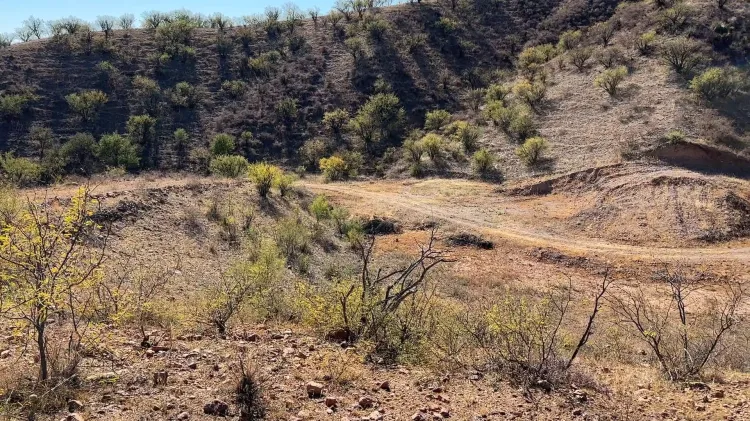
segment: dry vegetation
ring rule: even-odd
[[[99,18],[95,27],[72,18],[46,23],[30,18],[14,37],[0,36],[0,169],[4,178],[0,199],[0,415],[6,419],[369,419],[749,419],[747,291],[750,229],[748,50],[750,3],[741,0],[627,1],[425,1],[386,7],[378,2],[341,0],[328,15],[291,6],[240,19],[175,12]]]

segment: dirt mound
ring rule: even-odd
[[[580,191],[594,189],[597,183],[608,179],[620,177],[625,173],[635,173],[638,171],[633,167],[627,167],[622,164],[615,164],[607,166],[591,168],[580,171],[573,172],[562,176],[557,176],[526,181],[520,184],[499,190],[500,193],[513,196],[528,196],[545,195],[553,193]]]
[[[736,154],[730,151],[719,148],[713,146],[684,141],[674,143],[664,144],[650,151],[647,155],[654,157],[664,162],[677,166],[708,173],[725,174],[737,176],[745,176],[750,175],[750,159]]]
[[[453,246],[464,247],[476,247],[480,249],[489,250],[494,249],[494,243],[479,236],[473,234],[465,233],[460,233],[452,235],[447,238],[447,243]]]

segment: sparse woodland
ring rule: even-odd
[[[31,17],[12,35],[0,35],[0,419],[643,419],[658,416],[668,420],[750,416],[745,403],[719,405],[726,389],[739,390],[748,377],[747,262],[741,262],[750,235],[750,4],[745,0],[525,0],[383,1],[340,0],[331,11],[268,8],[262,16],[205,16],[182,10],[98,18],[95,23],[74,18],[48,22]],[[528,230],[544,229],[539,241],[567,233],[579,240],[570,255],[493,240],[491,226],[505,224],[522,238]],[[724,260],[679,260],[668,253],[697,246],[723,245],[738,252]],[[483,210],[470,194],[508,195],[482,212],[449,210],[466,203]],[[389,205],[391,189],[411,188],[388,218],[373,216]],[[665,259],[643,257],[635,247],[657,244]],[[583,256],[587,244],[616,245],[601,252]],[[352,184],[362,192],[348,200],[338,186]],[[461,179],[442,191],[432,177]],[[468,234],[463,228],[472,227],[489,235]],[[534,211],[543,216],[522,227]],[[650,378],[636,389],[628,381]]]

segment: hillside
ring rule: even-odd
[[[190,150],[206,146],[216,133],[227,133],[237,138],[237,151],[252,160],[262,157],[289,160],[292,165],[306,162],[299,152],[303,143],[322,137],[328,150],[362,147],[354,133],[331,137],[321,122],[326,112],[341,108],[353,116],[369,95],[390,88],[404,107],[408,127],[421,127],[426,111],[445,109],[457,116],[484,123],[482,116],[472,111],[471,90],[509,81],[522,48],[556,41],[564,31],[607,20],[615,30],[607,48],[597,47],[596,28],[589,30],[582,43],[594,47],[588,69],[579,73],[564,55],[546,65],[548,90],[543,106],[536,110],[537,131],[550,141],[554,169],[568,171],[619,160],[619,150],[652,144],[670,130],[680,130],[689,137],[741,151],[747,148],[747,99],[712,108],[694,100],[683,82],[671,74],[657,54],[643,57],[632,50],[633,38],[650,29],[660,27],[664,11],[645,2],[624,2],[615,14],[618,1],[585,2],[576,0],[533,2],[505,1],[490,9],[479,2],[456,9],[430,3],[371,10],[362,21],[353,14],[351,21],[299,20],[288,30],[286,21],[277,21],[278,29],[269,29],[269,22],[223,29],[191,29],[180,35],[177,31],[138,29],[56,36],[50,39],[24,43],[0,50],[0,95],[29,93],[35,97],[17,117],[6,117],[0,124],[0,146],[24,156],[38,155],[28,132],[34,126],[51,128],[55,143],[63,143],[77,132],[91,132],[95,137],[112,132],[125,133],[129,116],[148,114],[156,118],[154,139],[147,140],[152,146],[142,145],[141,167],[171,169],[190,166]],[[712,1],[691,2],[691,17],[678,32],[659,29],[665,38],[685,33],[699,39],[714,51],[708,56],[715,64],[747,62],[747,3],[737,1],[718,11]],[[631,74],[619,98],[612,100],[592,84],[601,69],[594,61],[604,50],[628,66]],[[511,177],[525,174],[504,134],[488,127],[480,143],[498,154],[502,172]],[[97,89],[109,97],[95,117],[81,122],[66,101],[66,95]],[[731,25],[719,42],[710,30],[717,25]],[[135,76],[145,76],[158,84],[152,88],[141,85]],[[367,159],[369,172],[390,165],[387,157],[380,166]],[[189,140],[175,140],[174,131],[186,128]],[[387,142],[371,152],[377,159],[388,146]],[[361,45],[346,44],[353,39],[362,40]],[[399,145],[398,135],[387,141]]]

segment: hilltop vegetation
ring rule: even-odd
[[[408,172],[418,175],[485,168],[470,162],[475,150],[482,149],[484,160],[491,156],[497,173],[517,174],[521,163],[546,168],[560,157],[556,151],[546,160],[529,159],[528,146],[519,148],[520,162],[512,151],[529,138],[540,135],[564,156],[571,151],[555,148],[549,123],[568,111],[565,102],[598,89],[613,97],[616,115],[631,102],[636,115],[643,99],[635,80],[640,72],[671,66],[673,71],[659,91],[677,87],[684,99],[670,117],[684,126],[648,128],[647,142],[675,129],[740,150],[746,148],[747,105],[745,64],[748,56],[748,3],[741,1],[620,2],[612,0],[589,2],[566,0],[537,2],[509,0],[420,3],[380,9],[377,4],[343,2],[332,13],[304,12],[291,5],[282,10],[269,8],[264,15],[232,20],[221,15],[206,17],[184,11],[145,13],[138,29],[132,16],[100,18],[96,27],[71,17],[45,25],[33,18],[24,23],[23,40],[49,36],[0,49],[4,66],[0,69],[0,145],[17,157],[31,157],[32,176],[11,176],[50,183],[65,173],[91,173],[119,167],[131,172],[143,169],[187,169],[208,173],[213,138],[232,138],[233,148],[224,152],[251,160],[272,159],[317,172],[320,159],[335,155],[355,166],[364,155],[362,173]],[[720,116],[711,128],[679,119],[681,113]],[[110,148],[136,149],[136,156],[117,163]],[[584,92],[568,92],[579,72],[589,80]],[[578,115],[567,130],[586,129],[586,115]],[[599,139],[604,149],[621,148],[616,139]],[[117,142],[101,142],[104,136],[121,136]],[[81,162],[71,162],[73,155],[88,157]],[[5,173],[22,171],[6,164]],[[578,168],[563,162],[559,169]],[[622,129],[625,136],[638,127]],[[410,152],[397,151],[404,144]]]

